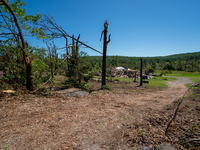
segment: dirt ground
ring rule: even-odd
[[[76,149],[93,149],[97,150],[106,149],[136,149],[141,146],[146,147],[154,149],[159,144],[164,143],[169,143],[177,149],[186,149],[191,146],[196,149],[199,149],[198,143],[193,146],[190,142],[185,142],[181,143],[180,139],[183,138],[181,133],[180,126],[185,129],[191,125],[195,127],[194,138],[200,138],[195,132],[199,133],[200,123],[199,112],[200,114],[200,101],[196,100],[190,101],[190,97],[188,96],[180,109],[176,118],[176,122],[173,122],[169,130],[168,136],[165,136],[164,132],[167,124],[174,111],[178,101],[187,89],[184,84],[192,82],[187,78],[179,78],[173,82],[168,82],[170,88],[157,90],[147,86],[137,87],[136,83],[120,82],[116,81],[112,83],[112,91],[102,90],[98,90],[101,83],[97,81],[91,82],[95,90],[91,94],[75,89],[63,89],[55,91],[50,95],[35,94],[35,95],[24,92],[20,94],[7,94],[1,93],[0,98],[0,147],[8,150],[25,149],[32,150],[51,149],[53,150],[58,149],[62,150],[69,149],[71,150]]]

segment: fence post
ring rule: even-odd
[[[142,59],[141,57],[140,70],[140,86],[144,85],[143,84],[142,72],[143,62],[142,64]]]
[[[110,36],[109,34],[109,39],[107,42],[107,34],[108,30],[107,32],[108,25],[107,20],[104,24],[104,32],[103,30],[104,35],[103,50],[103,56],[102,65],[103,63],[102,68],[102,84],[101,89],[103,85],[106,85],[106,57],[107,45],[110,41]]]

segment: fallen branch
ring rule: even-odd
[[[186,91],[183,96],[180,102],[179,102],[177,107],[172,118],[169,122],[165,131],[165,135],[167,135],[167,132],[170,125],[175,118],[177,114],[177,112],[179,108],[179,107],[183,100],[185,95],[191,88],[192,87],[196,85],[196,84],[200,82],[200,80],[198,81],[197,82],[192,84]]]
[[[69,55],[69,53],[62,61],[61,63],[60,61],[60,63],[53,74],[54,77],[55,73],[57,73],[58,69],[62,63],[63,62],[67,59]],[[52,75],[46,82],[32,92],[34,93],[39,89],[48,83],[52,78]],[[70,49],[69,52],[70,54]]]

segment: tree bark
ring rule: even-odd
[[[2,2],[7,8],[12,15],[14,19],[14,21],[17,27],[21,41],[22,45],[22,46],[21,50],[22,48],[23,57],[25,62],[26,68],[26,84],[27,90],[33,91],[34,89],[34,82],[33,77],[32,64],[30,60],[26,51],[26,42],[24,40],[22,32],[20,27],[16,16],[13,10],[12,9],[5,0],[1,0]]]
[[[27,88],[29,91],[33,91],[34,89],[34,78],[33,74],[32,65],[30,62],[26,67],[27,81]]]

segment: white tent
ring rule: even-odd
[[[115,70],[119,71],[126,70],[125,68],[121,67],[117,67]]]

